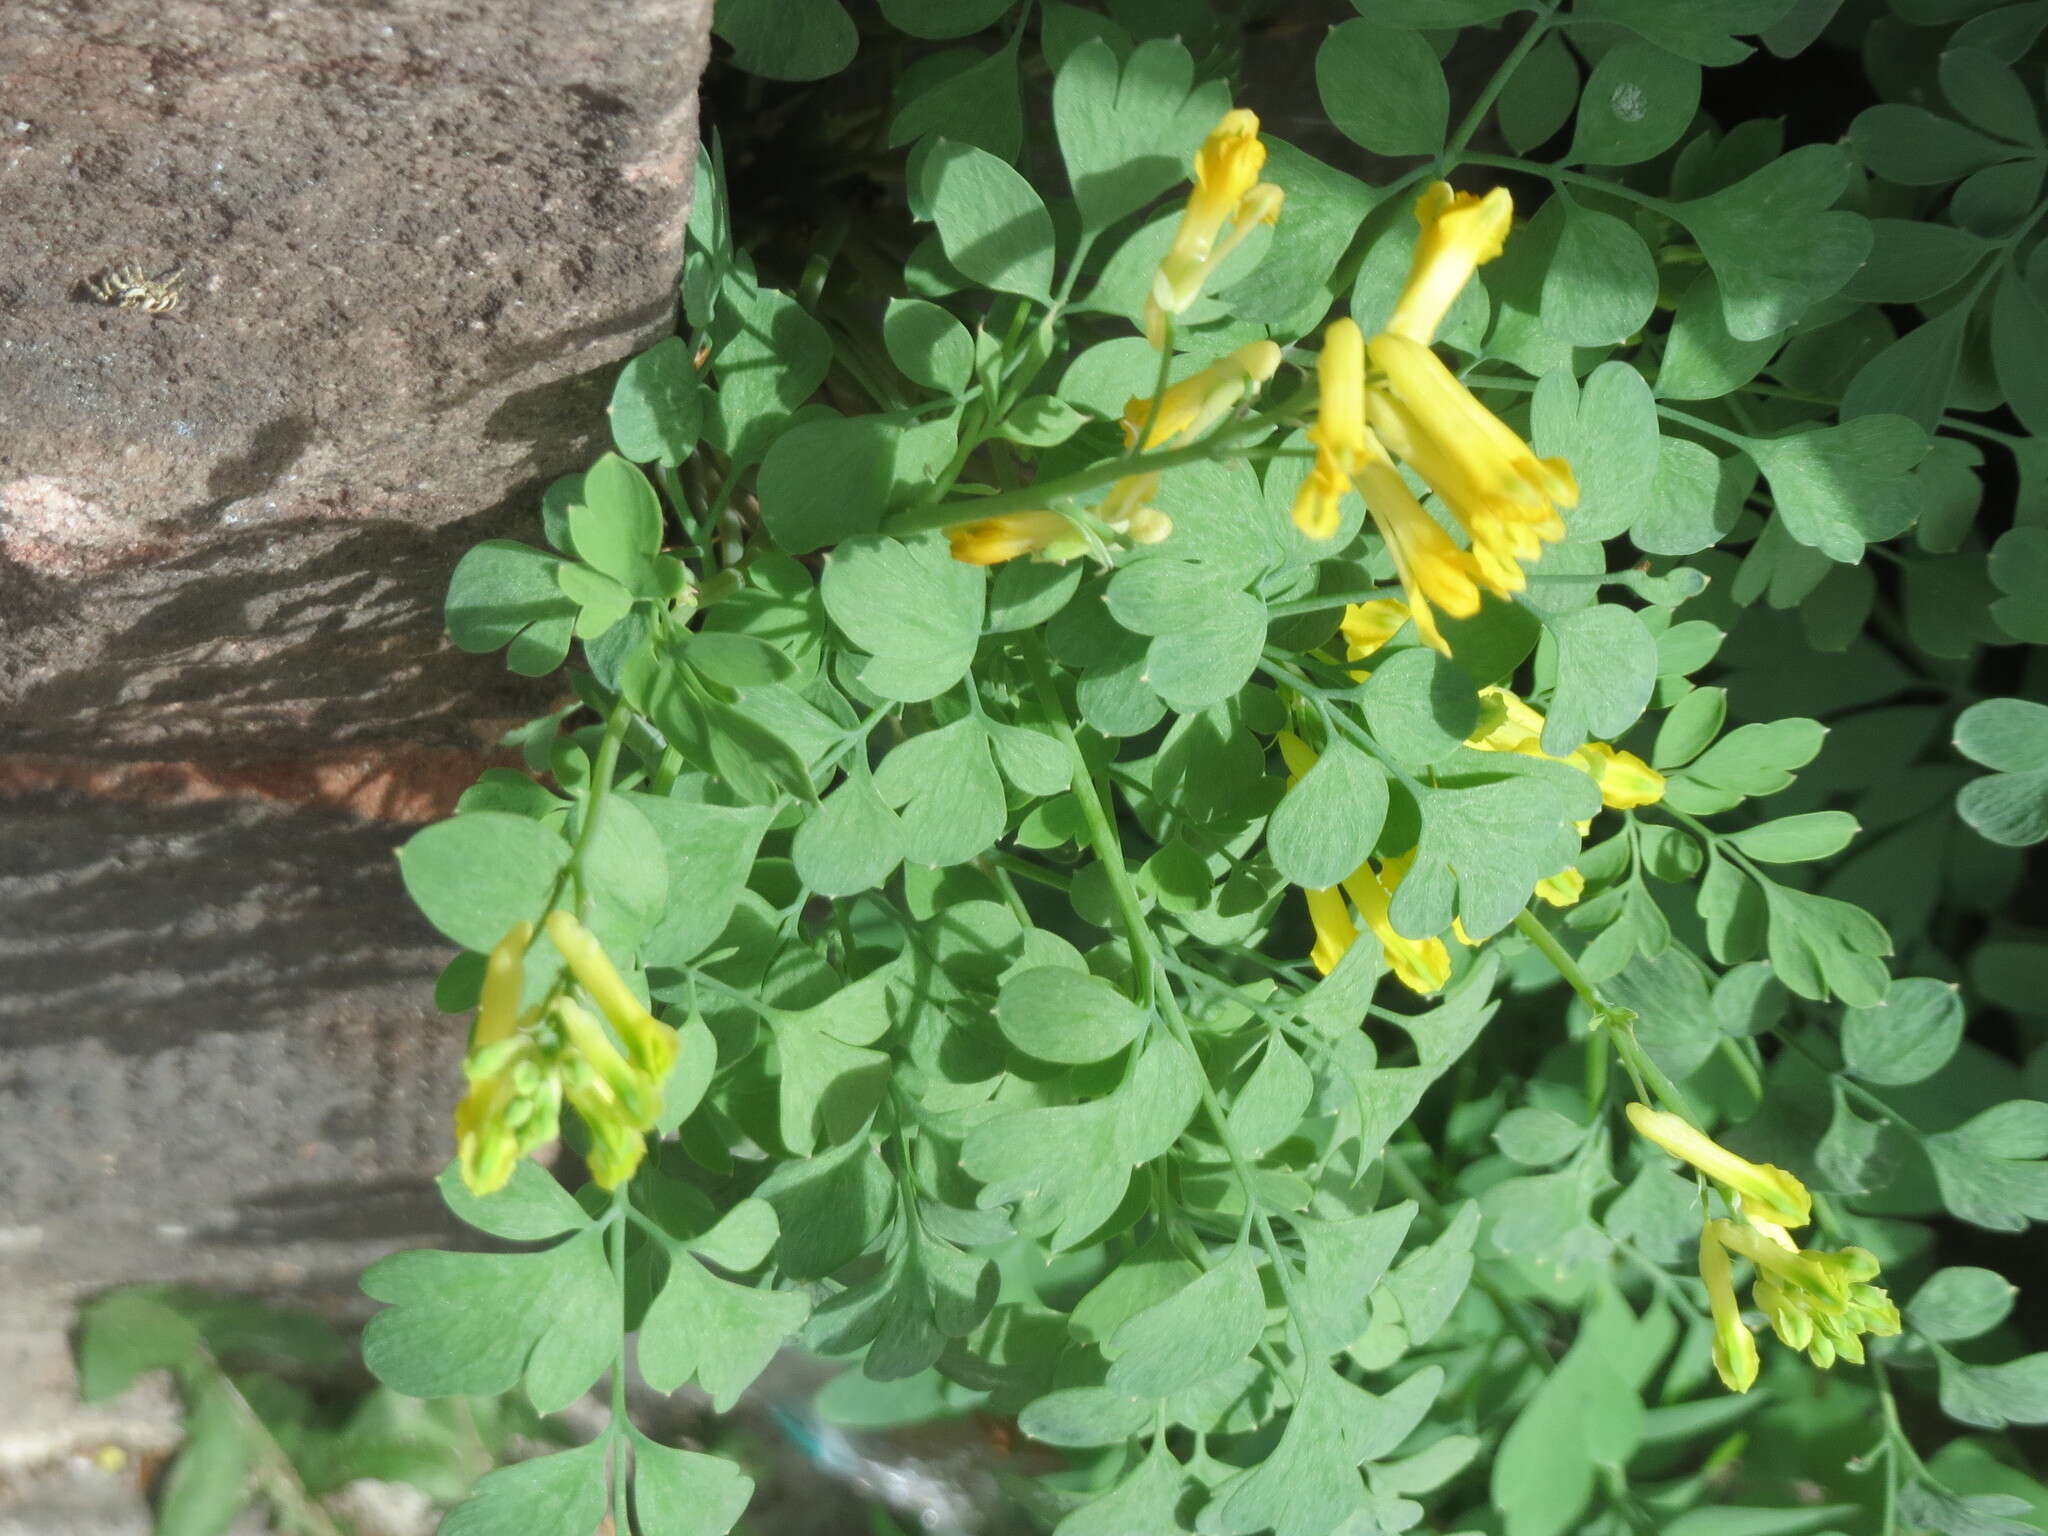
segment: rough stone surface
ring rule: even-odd
[[[526,698],[494,662],[438,656],[438,593],[465,543],[530,522],[537,488],[589,457],[615,364],[669,327],[695,146],[694,84],[706,56],[709,0],[421,0],[403,5],[209,0],[13,0],[0,35],[0,501],[0,747],[68,755],[224,760],[366,739],[471,745],[477,719],[521,713]],[[181,308],[156,316],[96,302],[84,283],[124,263],[185,273]]]
[[[15,0],[0,8],[0,1006],[0,1376],[0,1531],[92,1529],[59,1508],[93,1480],[63,1461],[107,1440],[148,1452],[164,1437],[166,1404],[67,1409],[69,1304],[111,1283],[174,1279],[291,1296],[347,1317],[363,1263],[446,1230],[429,1181],[445,1159],[462,1024],[433,1012],[430,987],[448,951],[404,901],[391,850],[476,775],[504,724],[549,708],[551,696],[442,640],[440,596],[461,549],[495,533],[532,537],[540,488],[596,453],[617,365],[671,328],[696,141],[695,85],[708,51],[709,0],[277,0]],[[95,301],[86,281],[127,263],[184,272],[182,306],[159,316]],[[36,1464],[45,1504],[9,1505]]]

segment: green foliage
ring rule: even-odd
[[[730,208],[717,154],[702,157],[682,280],[684,330],[626,366],[612,395],[612,452],[547,491],[541,546],[490,540],[456,566],[446,612],[454,642],[539,677],[566,665],[577,702],[518,738],[552,788],[499,772],[401,851],[408,891],[463,958],[440,995],[466,1005],[506,932],[572,907],[677,1036],[652,1150],[630,1182],[573,1196],[530,1163],[489,1196],[443,1180],[455,1212],[516,1252],[400,1255],[372,1271],[367,1359],[392,1386],[427,1396],[519,1391],[538,1412],[568,1403],[627,1357],[660,1392],[693,1382],[726,1410],[791,1341],[844,1363],[847,1410],[890,1416],[984,1408],[1066,1459],[1032,1499],[1059,1536],[1118,1533],[2011,1531],[2048,1504],[2007,1427],[2048,1422],[2048,1379],[1992,1236],[1946,1263],[1955,1224],[2012,1235],[2048,1219],[2041,888],[2015,852],[2048,838],[2044,480],[2042,149],[2036,7],[1622,1],[1382,0],[1285,26],[1327,120],[1263,138],[1254,178],[1284,195],[1271,230],[1203,141],[1232,106],[1260,107],[1246,15],[1190,0],[769,5],[721,0],[715,26],[756,95],[860,148],[864,202],[807,209],[794,243]],[[1414,550],[1395,562],[1385,502],[1339,501],[1334,538],[1309,539],[1288,516],[1325,432],[1314,357],[1334,317],[1387,327],[1417,255],[1416,196],[1436,177],[1520,201],[1504,247],[1447,306],[1436,352],[1476,400],[1577,484],[1525,584],[1441,619],[1447,657],[1408,621],[1360,642],[1373,600],[1414,594]],[[1815,1191],[1814,1248],[1869,1250],[1905,1319],[1827,1377],[1774,1343],[1747,1397],[1717,1387],[1705,1283],[1690,1273],[1705,1217],[1731,1214],[1627,1128],[1626,1101],[1653,1102]],[[487,1478],[447,1528],[525,1530],[611,1511],[619,1529],[723,1531],[741,1517],[745,1478],[616,1423],[590,1447]],[[1729,118],[1727,76],[1763,47],[1798,71],[1849,71],[1858,46],[1872,87],[1853,123]],[[1147,437],[1153,398],[1227,358],[1204,419]],[[526,951],[518,1030],[572,986],[545,938]],[[154,1359],[107,1332],[89,1372],[113,1383]],[[1167,276],[1212,258],[1158,353]]]

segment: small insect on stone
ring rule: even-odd
[[[138,309],[150,314],[163,314],[177,309],[183,300],[179,288],[184,276],[182,269],[173,270],[159,277],[150,277],[140,267],[130,263],[107,271],[88,280],[85,286],[91,295],[103,303],[125,309]]]

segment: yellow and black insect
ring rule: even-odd
[[[86,290],[100,302],[125,309],[140,309],[149,314],[163,314],[177,309],[183,300],[179,288],[184,276],[181,268],[156,277],[149,276],[139,266],[129,263],[99,274],[86,282]]]

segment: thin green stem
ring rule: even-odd
[[[629,1422],[626,1401],[626,1359],[628,1335],[627,1294],[625,1247],[626,1216],[631,1210],[628,1184],[622,1184],[615,1190],[607,1218],[609,1229],[606,1236],[619,1299],[619,1329],[611,1375],[611,1418],[606,1431],[611,1438],[613,1529],[620,1536],[630,1532],[627,1492],[630,1446],[621,1429]]]
[[[896,538],[1015,510],[1042,509],[1058,498],[1077,495],[1112,483],[1121,478],[1229,456],[1269,431],[1275,423],[1266,416],[1256,415],[1192,444],[1107,461],[1068,475],[965,502],[946,502],[910,508],[888,520],[883,530]]]
[[[1445,178],[1464,156],[1465,149],[1515,72],[1550,29],[1557,7],[1554,0],[1540,11],[1513,48],[1496,69],[1457,127],[1436,163],[1436,175]]]
[[[1683,224],[1675,205],[1629,186],[1597,176],[1515,156],[1467,152],[1460,158],[1469,163],[1519,171],[1559,184],[1578,185],[1630,201]]]

